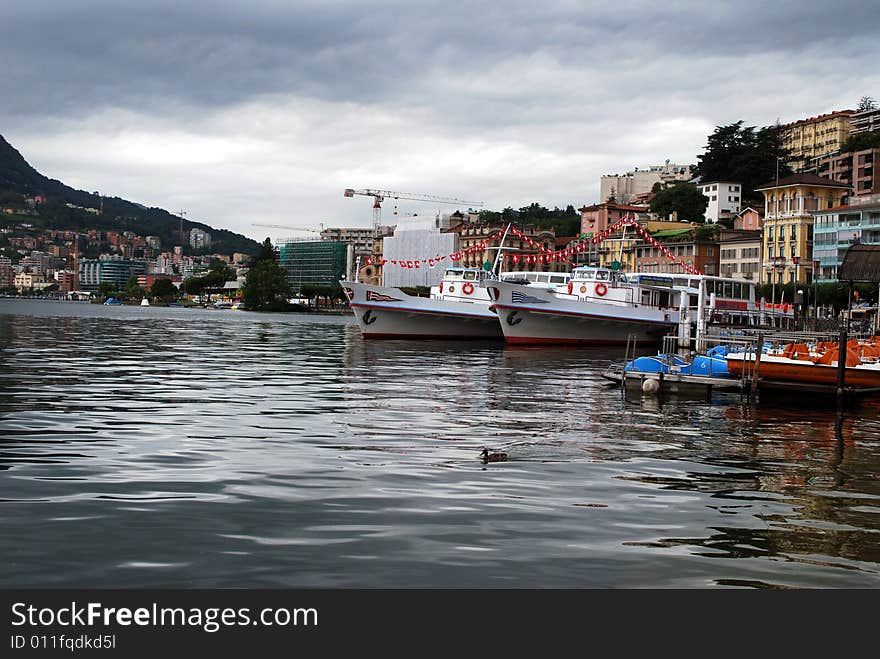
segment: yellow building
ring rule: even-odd
[[[755,188],[765,196],[765,215],[763,229],[761,283],[785,283],[789,282],[808,283],[812,282],[813,222],[813,212],[842,205],[851,188],[845,184],[811,174],[800,173]]]
[[[852,110],[842,110],[790,123],[781,127],[782,147],[789,153],[789,164],[794,172],[812,168],[815,164],[812,160],[838,151],[848,136],[851,126],[851,116],[856,112]]]

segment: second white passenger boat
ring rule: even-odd
[[[586,344],[591,345],[659,344],[662,338],[677,328],[679,336],[704,335],[709,325],[754,326],[771,321],[778,324],[773,315],[790,318],[794,315],[789,307],[783,311],[763,309],[755,300],[755,282],[692,274],[662,274],[628,273],[590,266],[575,268],[567,285],[553,290],[516,285],[505,281],[484,283],[497,312],[505,340],[512,343]]]

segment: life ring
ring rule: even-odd
[[[582,293],[582,294],[587,292],[587,287],[584,285],[583,284],[580,288],[580,293]]]
[[[595,287],[595,291],[598,296],[602,296],[606,295],[607,291],[607,287],[606,284],[599,282],[601,283],[597,283]]]
[[[567,291],[569,295],[572,294],[573,288],[573,284],[570,280],[567,285]]]
[[[466,282],[462,287],[462,291],[465,295],[469,295],[473,293],[474,289],[474,285],[470,282]]]

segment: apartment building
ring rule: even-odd
[[[755,188],[765,196],[765,213],[763,229],[762,248],[764,266],[761,283],[784,283],[788,282],[809,283],[812,277],[811,264],[813,249],[813,217],[816,212],[843,205],[843,200],[850,194],[850,186],[809,173],[799,173]]]
[[[789,154],[789,164],[795,172],[800,172],[812,166],[811,160],[826,156],[838,151],[849,135],[852,115],[856,114],[854,110],[841,110],[789,123],[781,127],[782,146]]]
[[[853,152],[841,153],[825,157],[818,160],[818,175],[852,186],[854,196],[872,195],[880,192],[880,149],[875,148]]]
[[[814,213],[814,239],[812,259],[818,281],[822,282],[835,281],[846,250],[854,243],[880,244],[880,194],[867,197],[852,198],[847,205],[819,211]]]
[[[742,195],[740,182],[711,181],[704,183],[699,183],[699,188],[708,201],[707,207],[704,216],[707,224],[716,223],[721,219],[730,219],[739,211]]]

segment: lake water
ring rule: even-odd
[[[797,401],[748,407],[729,394],[706,400],[622,399],[619,390],[605,386],[598,375],[617,352],[566,348],[514,349],[490,342],[363,341],[351,316],[264,315],[241,312],[129,307],[0,299],[0,586],[265,587],[880,587],[880,403],[870,403],[847,415],[836,432],[836,413]],[[480,464],[481,447],[508,452],[508,462]]]

